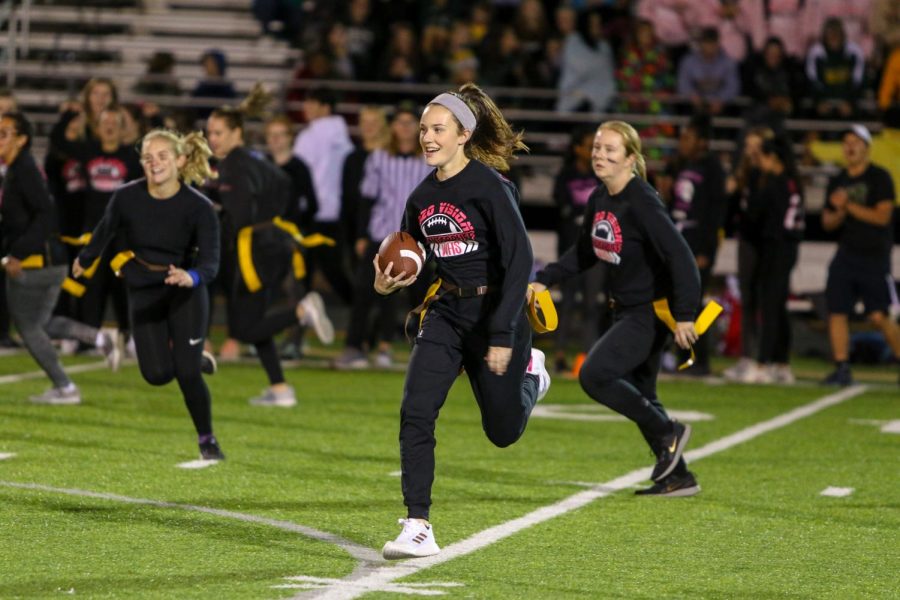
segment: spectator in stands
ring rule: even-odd
[[[710,151],[709,144],[712,134],[711,120],[707,115],[697,115],[681,130],[678,142],[678,154],[667,166],[657,186],[661,196],[668,205],[669,211],[676,228],[682,235],[693,253],[700,274],[701,290],[705,294],[709,284],[718,247],[719,231],[723,224],[727,205],[725,197],[725,173],[717,156]],[[710,374],[708,337],[701,337],[695,346],[696,362],[685,374],[701,376]]]
[[[883,47],[888,48],[900,46],[900,4],[894,0],[873,0],[869,17],[869,29],[875,39],[877,44],[881,44]]]
[[[768,25],[768,36],[780,38],[784,43],[787,54],[795,61],[804,61],[810,46],[819,34],[818,26],[811,28],[807,15],[811,2],[807,0],[779,0],[775,2],[770,1],[764,3],[764,12]]]
[[[416,40],[416,35],[411,24],[407,22],[399,22],[391,24],[390,31],[390,44],[384,54],[380,70],[381,74],[380,80],[396,82],[413,82],[418,81],[419,51]]]
[[[351,0],[347,8],[344,23],[347,39],[347,48],[354,67],[354,71],[359,79],[374,79],[376,75],[375,69],[377,56],[376,49],[376,43],[378,39],[378,28],[372,13],[370,0]]]
[[[659,40],[668,48],[673,64],[680,64],[680,60],[688,51],[692,32],[705,27],[717,27],[719,22],[718,13],[718,0],[699,0],[695,2],[686,2],[682,0],[638,0],[634,16],[651,21]]]
[[[341,22],[335,22],[328,29],[326,35],[326,41],[327,53],[330,59],[334,75],[339,79],[354,79],[356,74],[355,71],[355,66],[351,56],[348,44],[349,40],[346,28]]]
[[[645,19],[639,19],[634,22],[633,30],[622,52],[616,75],[616,79],[619,85],[620,99],[618,103],[618,111],[625,112],[657,115],[666,113],[670,107],[664,103],[665,96],[671,96],[674,91],[674,71],[666,49],[657,41],[652,22]],[[662,137],[674,138],[674,128],[668,123],[658,123],[645,126],[638,131],[645,143],[649,138]],[[661,157],[658,149],[646,149],[647,157],[659,159]]]
[[[478,75],[479,62],[471,43],[470,32],[467,22],[457,20],[452,25],[447,57],[446,69],[452,82],[458,87],[466,83],[474,82]]]
[[[421,56],[420,63],[424,81],[430,83],[446,82],[449,78],[447,62],[450,38],[450,31],[444,24],[432,23],[425,26],[423,30],[421,42]]]
[[[10,338],[10,323],[9,314],[7,308],[5,286],[5,270],[0,269],[0,348],[7,348],[16,347],[19,345]],[[18,108],[16,99],[12,91],[3,87],[0,91],[0,116],[7,113],[16,112]],[[0,163],[0,183],[2,183],[2,179],[5,174],[5,165]],[[3,247],[2,232],[0,229],[0,247]]]
[[[826,290],[829,333],[835,369],[822,383],[843,386],[853,383],[849,362],[849,315],[853,313],[856,302],[861,299],[869,321],[883,333],[896,358],[900,360],[900,330],[888,312],[890,301],[888,286],[894,285],[891,275],[892,216],[896,194],[894,184],[888,172],[870,161],[871,134],[863,125],[853,124],[843,137],[843,150],[846,167],[829,182],[826,205],[822,213],[822,228],[838,234],[838,250],[829,268]]]
[[[573,245],[583,224],[585,209],[588,199],[599,183],[593,168],[591,160],[595,130],[588,127],[580,127],[573,132],[563,165],[554,182],[553,197],[558,212],[557,243],[557,255],[560,256]],[[580,329],[579,352],[586,353],[600,333],[599,325],[603,311],[603,304],[597,300],[603,286],[604,272],[599,266],[595,266],[561,283],[562,298],[557,309],[562,319],[555,338],[555,369],[560,372],[567,371],[566,354],[570,332],[575,325]],[[577,296],[580,292],[582,301],[577,303]],[[580,319],[576,317],[576,310],[580,310]]]
[[[893,105],[900,106],[900,43],[891,52],[888,56],[879,86],[877,100],[879,109],[884,111]]]
[[[752,110],[756,115],[753,121],[774,123],[791,115],[803,86],[792,60],[786,53],[783,42],[779,38],[771,37],[766,42],[761,53],[752,57],[748,63],[747,74],[747,93],[755,102],[756,106]]]
[[[357,120],[358,124],[359,139],[351,153],[347,155],[343,166],[341,190],[342,194],[341,207],[341,221],[343,230],[349,232],[355,232],[358,224],[358,210],[362,200],[360,189],[364,172],[364,166],[370,153],[377,149],[382,149],[387,147],[390,141],[390,132],[384,108],[369,105],[362,107],[359,111]],[[351,265],[355,270],[356,262],[355,252],[351,258]]]
[[[741,63],[753,53],[761,49],[766,35],[766,26],[763,0],[720,0],[718,28],[721,45],[724,52],[736,62]]]
[[[524,57],[535,57],[540,55],[551,28],[546,15],[543,5],[540,0],[520,0],[513,23]]]
[[[562,2],[556,9],[554,17],[555,35],[559,37],[564,38],[570,34],[575,32],[577,25],[577,11],[570,5]]]
[[[758,360],[755,383],[793,384],[795,379],[790,367],[791,330],[787,306],[791,272],[797,260],[799,246],[805,227],[805,215],[801,182],[795,166],[790,141],[781,136],[763,141],[758,160],[760,172],[758,201],[751,208],[750,220],[757,224],[761,239],[758,270],[765,275],[758,280],[760,328]]]
[[[51,380],[53,387],[45,392],[28,398],[31,402],[45,404],[77,404],[81,402],[80,392],[62,368],[50,338],[73,338],[98,347],[106,354],[109,366],[114,370],[118,367],[120,353],[113,337],[68,318],[51,315],[68,270],[65,251],[59,239],[54,203],[38,166],[31,153],[33,126],[21,112],[10,112],[0,117],[0,158],[7,167],[2,187],[3,202],[0,206],[0,223],[3,245],[0,249],[0,267],[6,272],[6,293],[10,316],[29,353]]]
[[[377,311],[377,317],[372,325],[376,329],[377,353],[374,360],[377,367],[385,368],[392,365],[391,343],[400,324],[397,313],[397,295],[383,296],[376,292],[374,286],[375,274],[371,265],[384,238],[396,231],[403,217],[407,199],[412,192],[432,170],[424,160],[419,142],[419,121],[415,104],[401,104],[394,113],[390,126],[391,138],[387,148],[374,150],[367,158],[360,193],[363,200],[360,206],[358,226],[356,232],[355,252],[358,258],[358,266],[355,279],[356,286],[344,352],[333,363],[337,369],[364,368],[369,365],[365,350],[372,313]]]
[[[705,28],[700,33],[697,49],[691,51],[683,57],[678,67],[677,82],[677,93],[689,100],[694,111],[717,115],[722,113],[726,105],[740,94],[740,83],[737,65],[721,48],[718,30],[714,28]]]
[[[823,26],[821,40],[812,46],[807,56],[805,69],[811,88],[815,115],[825,118],[851,118],[855,113],[857,100],[861,92],[865,70],[865,62],[863,54],[858,45],[847,41],[843,25],[838,18],[828,18]]]
[[[610,46],[603,38],[603,25],[599,11],[593,9],[582,12],[579,16],[576,31],[568,35],[564,43],[560,80],[557,87],[559,92],[556,110],[562,112],[587,110],[595,112],[605,112],[615,94],[614,59]]]
[[[723,372],[724,378],[735,381],[752,382],[757,379],[757,364],[755,358],[757,354],[760,283],[764,273],[760,264],[762,240],[761,230],[756,218],[760,213],[757,206],[763,199],[760,195],[760,155],[763,143],[774,138],[775,134],[769,127],[758,126],[750,129],[745,135],[741,152],[737,160],[737,169],[726,179],[726,190],[732,200],[738,251],[737,275],[740,288],[741,310],[741,357],[737,363]]]
[[[469,14],[468,22],[469,26],[471,43],[477,47],[482,45],[486,40],[488,34],[492,27],[492,14],[490,2],[481,1],[473,4]]]
[[[344,160],[353,148],[343,116],[335,114],[337,98],[333,90],[321,87],[310,90],[302,105],[308,126],[299,133],[294,143],[293,152],[311,168],[318,207],[313,226],[313,230],[335,240],[335,246],[319,246],[309,250],[310,267],[320,269],[334,290],[345,303],[351,304],[353,289],[346,272],[345,261],[346,240],[341,221],[341,189]]]
[[[96,139],[96,130],[101,112],[110,106],[118,105],[118,91],[114,83],[108,78],[99,77],[90,79],[82,89],[80,103],[76,105],[67,105],[66,110],[71,109],[82,112],[85,116],[82,122],[83,130],[78,134],[78,139]],[[65,115],[64,109],[61,116]]]
[[[175,56],[169,51],[157,51],[151,57],[148,63],[146,72],[135,84],[133,88],[134,93],[143,96],[154,96],[158,95],[171,96],[180,96],[182,92],[178,79],[174,76]]]
[[[873,36],[869,26],[872,11],[873,0],[855,0],[851,2],[844,0],[816,0],[811,2],[807,0],[804,17],[809,31],[816,32],[821,31],[823,24],[830,19],[836,19],[840,21],[846,34],[846,40],[853,43],[860,48],[866,61],[872,58],[875,46]]]
[[[525,70],[526,66],[517,34],[512,26],[503,26],[500,30],[499,35],[492,36],[485,52],[484,66],[481,71],[481,81],[486,85],[509,87],[518,87],[526,84]]]
[[[221,49],[208,49],[201,57],[201,64],[205,73],[191,93],[192,98],[199,100],[210,99],[209,102],[197,102],[194,106],[197,119],[206,119],[214,108],[221,105],[225,101],[237,98],[237,94],[233,84],[226,76],[228,64],[226,55]]]

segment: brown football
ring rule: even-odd
[[[381,244],[378,251],[379,261],[379,267],[383,272],[389,263],[394,263],[389,275],[393,276],[405,271],[406,276],[419,274],[425,261],[425,253],[412,236],[405,232],[395,232],[388,235]]]

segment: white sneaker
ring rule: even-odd
[[[358,349],[350,347],[347,347],[339,356],[332,361],[332,367],[338,370],[350,370],[367,369],[370,365],[365,353]]]
[[[766,364],[762,365],[757,365],[756,368],[747,373],[742,381],[746,383],[765,384],[772,384],[776,382],[773,365]]]
[[[309,292],[299,303],[303,310],[303,316],[301,320],[301,324],[307,326],[311,326],[319,340],[325,344],[331,344],[334,340],[334,330],[333,325],[326,312],[324,303],[320,295],[316,292]]]
[[[119,368],[121,363],[122,351],[119,340],[118,330],[114,329],[102,329],[99,333],[99,342],[98,347],[104,355],[107,364],[111,371],[116,372]]]
[[[756,366],[756,362],[752,359],[748,357],[742,357],[732,366],[724,370],[722,374],[725,379],[731,381],[742,381],[742,377],[750,370],[754,369]]]
[[[393,367],[393,360],[390,352],[386,351],[379,351],[376,355],[373,362],[376,367],[386,369]]]
[[[52,388],[43,393],[29,397],[29,401],[36,404],[61,405],[73,405],[81,403],[81,399],[80,392],[74,384],[71,384],[65,388]]]
[[[399,519],[398,523],[403,525],[403,530],[395,540],[387,542],[384,546],[382,552],[384,558],[390,560],[431,556],[439,553],[440,549],[435,540],[432,526],[426,522],[418,519]]]
[[[256,406],[261,406],[282,407],[289,408],[295,406],[297,402],[294,391],[293,386],[288,386],[286,391],[275,392],[271,388],[267,388],[261,395],[250,399],[249,404]]]
[[[542,400],[549,390],[551,383],[550,375],[545,366],[545,353],[532,347],[531,352],[531,358],[526,369],[526,373],[534,375],[538,377],[539,383],[537,401]]]
[[[775,364],[770,367],[772,377],[775,383],[788,385],[792,385],[796,383],[796,379],[791,369],[789,364]]]

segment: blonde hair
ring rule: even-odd
[[[261,118],[264,114],[273,97],[264,87],[260,82],[257,82],[251,90],[248,95],[237,107],[227,106],[223,106],[212,111],[211,116],[217,118],[224,120],[228,129],[244,129],[244,122],[245,118]]]
[[[473,83],[467,83],[460,87],[456,95],[465,102],[475,116],[477,125],[471,137],[464,147],[464,152],[469,158],[477,160],[499,171],[506,171],[510,169],[509,161],[514,158],[515,151],[528,151],[528,147],[523,143],[524,131],[514,131],[492,99],[479,87]],[[461,132],[465,129],[455,116],[452,116]]]
[[[183,136],[173,131],[165,129],[154,129],[145,135],[141,142],[141,146],[153,139],[160,138],[169,142],[176,156],[186,156],[186,161],[184,165],[179,171],[180,178],[187,184],[201,184],[210,179],[215,179],[218,175],[210,168],[209,161],[212,153],[204,136],[201,132],[192,132]]]
[[[623,139],[623,143],[627,157],[633,155],[636,157],[634,168],[634,173],[645,180],[647,179],[646,168],[646,162],[642,152],[642,146],[641,139],[634,127],[623,121],[615,120],[602,123],[597,130],[609,130],[618,133]]]

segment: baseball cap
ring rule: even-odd
[[[851,133],[855,135],[864,141],[867,146],[871,146],[872,141],[872,137],[870,131],[863,125],[858,123],[854,123],[847,128],[844,133]]]

